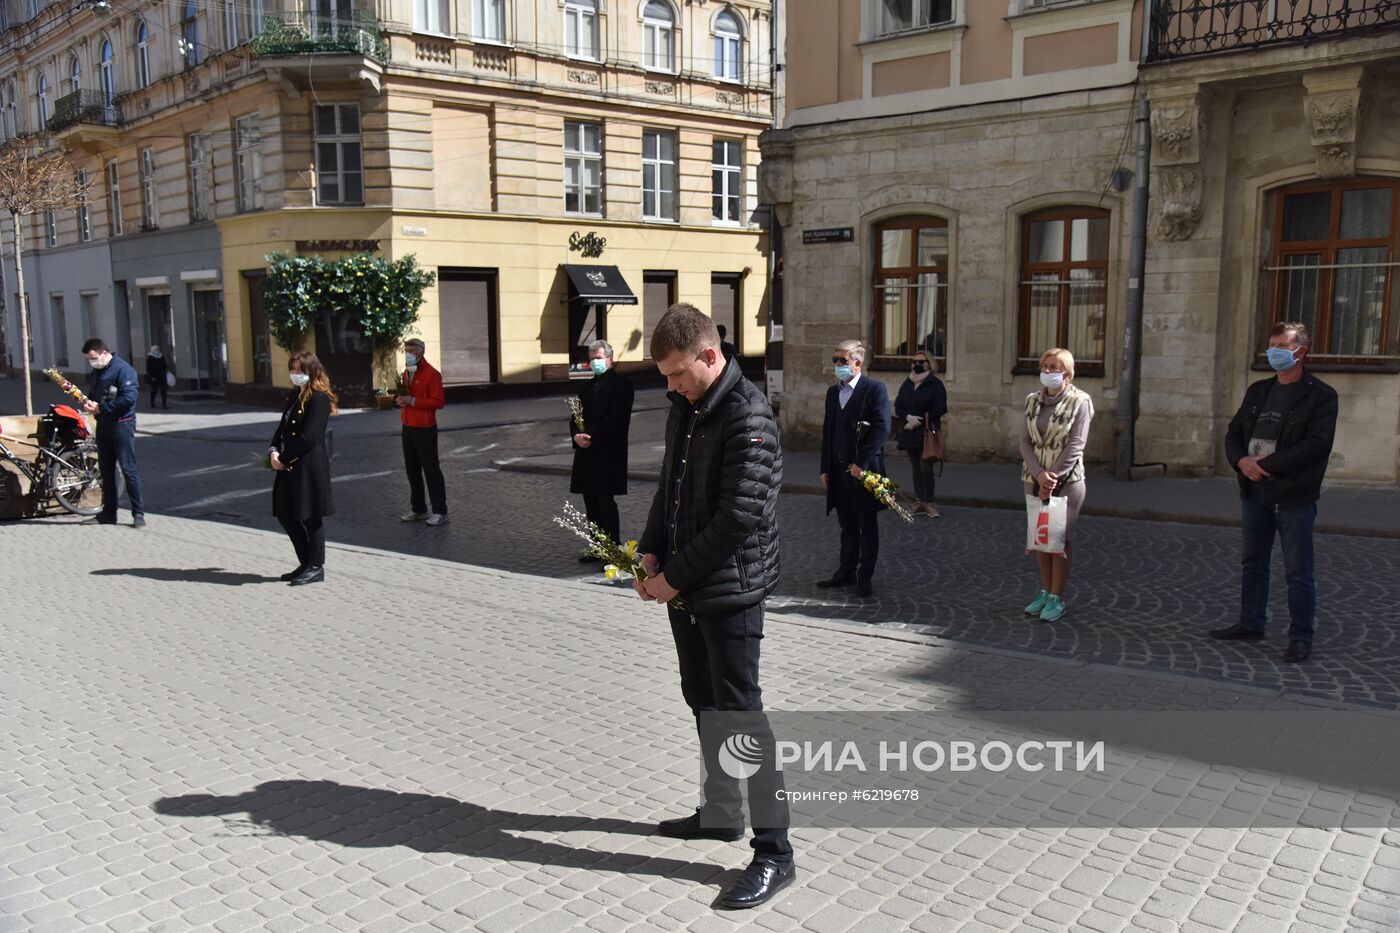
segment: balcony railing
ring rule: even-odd
[[[388,44],[375,17],[362,11],[354,18],[320,15],[314,13],[281,17],[265,17],[263,31],[251,40],[250,46],[254,54],[260,56],[278,56],[341,52],[359,54],[382,62],[388,59]]]
[[[1151,15],[1148,61],[1164,61],[1190,56],[1256,48],[1263,46],[1372,32],[1400,25],[1400,0],[1156,0]]]
[[[91,124],[115,127],[121,123],[120,111],[117,105],[106,99],[105,95],[99,90],[80,89],[56,100],[53,115],[47,120],[47,130],[57,132],[79,124]]]

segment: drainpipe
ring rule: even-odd
[[[1115,461],[1115,479],[1131,480],[1135,449],[1135,425],[1140,378],[1139,371],[1143,314],[1143,293],[1148,217],[1148,176],[1150,165],[1150,106],[1145,96],[1138,101],[1136,116],[1136,156],[1133,201],[1133,220],[1122,366],[1115,423],[1117,446]]]

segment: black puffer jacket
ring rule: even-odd
[[[779,570],[779,547],[776,514],[782,475],[782,455],[773,411],[755,384],[742,377],[736,362],[731,361],[696,407],[678,393],[669,393],[673,404],[667,421],[665,459],[639,552],[657,555],[669,583],[679,590],[691,613],[698,616],[731,614],[762,602],[776,587]],[[670,514],[671,498],[668,486],[680,460],[679,514]],[[692,410],[698,412],[689,434],[685,434]]]

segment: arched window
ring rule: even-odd
[[[50,116],[48,94],[49,96],[49,86],[45,75],[41,71],[36,78],[36,113],[38,120],[38,130],[42,132],[46,127]]]
[[[104,39],[101,46],[99,70],[100,86],[105,106],[111,106],[115,97],[115,84],[113,68],[113,48],[110,40]]]
[[[1022,218],[1021,232],[1020,320],[1017,371],[1037,371],[1041,354],[1052,347],[1067,348],[1075,357],[1076,376],[1104,374],[1110,224],[1108,211],[1094,208],[1064,207],[1035,212]]]
[[[597,0],[565,0],[565,50],[567,55],[596,61],[599,56]]]
[[[737,14],[731,9],[725,9],[714,19],[714,54],[713,73],[715,77],[735,82],[743,80],[743,36],[741,22]]]
[[[182,53],[186,69],[200,64],[202,48],[199,41],[198,10],[197,0],[184,0],[181,15],[181,39]]]
[[[949,231],[946,219],[929,216],[907,216],[884,221],[875,227],[876,258],[873,281],[876,362],[904,366],[918,349],[926,350],[941,365],[946,355]]]
[[[7,126],[7,135],[11,137],[19,136],[21,132],[20,116],[18,107],[16,86],[14,81],[6,82],[4,105],[5,118]]]
[[[138,88],[146,88],[150,83],[151,75],[149,53],[149,33],[147,25],[143,21],[138,23],[136,31],[136,79]]]
[[[67,75],[65,79],[64,94],[70,94],[81,90],[81,64],[78,57],[75,53],[69,59]]]
[[[673,8],[664,0],[649,0],[643,11],[644,43],[643,65],[647,68],[665,71],[675,71],[674,45],[675,41],[675,24]]]

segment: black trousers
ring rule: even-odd
[[[584,499],[586,515],[589,520],[597,525],[611,537],[614,542],[622,543],[620,528],[620,515],[615,496],[609,495],[584,495]]]
[[[133,517],[145,515],[139,474],[134,447],[134,418],[123,421],[103,423],[97,427],[96,439],[103,496],[103,503],[100,518],[104,520],[115,520],[118,512],[119,499],[116,472],[120,465]]]
[[[934,501],[935,488],[934,463],[923,461],[922,456],[922,448],[907,451],[912,467],[915,498],[923,502],[930,503]]]
[[[168,385],[163,379],[158,382],[150,383],[151,397],[151,407],[155,409],[157,396],[158,394],[161,399],[163,407],[168,409]]]
[[[279,522],[293,544],[300,566],[322,567],[325,563],[325,535],[322,518],[318,517],[306,520],[289,519],[278,516]]]
[[[848,475],[833,476],[831,480],[842,484],[837,488],[836,510],[841,533],[839,575],[845,577],[855,576],[859,580],[869,581],[873,576],[879,552],[878,512],[871,511],[859,497],[870,497],[858,481]]]
[[[438,427],[404,427],[402,429],[402,446],[406,471],[410,488],[411,508],[415,513],[426,512],[428,504],[424,494],[424,478],[426,477],[427,491],[435,514],[447,514],[445,483],[438,456]]]
[[[720,747],[731,734],[717,713],[743,713],[733,720],[742,724],[739,730],[755,739],[764,750],[762,766],[748,781],[754,853],[782,859],[792,858],[792,848],[788,838],[788,809],[777,793],[784,790],[782,774],[774,764],[774,741],[763,711],[761,690],[758,683],[760,644],[763,636],[763,608],[761,604],[728,616],[694,616],[674,608],[668,610],[678,656],[683,698],[695,716],[704,765],[702,825],[715,827],[743,825],[743,802],[738,780],[726,774],[719,762]]]

